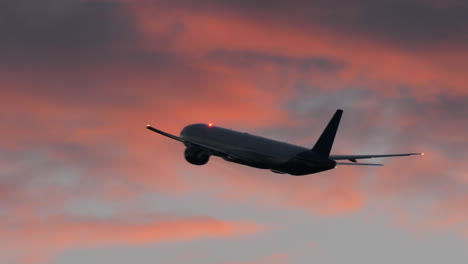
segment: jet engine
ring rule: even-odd
[[[195,165],[203,165],[207,163],[210,155],[201,149],[196,147],[187,147],[184,153],[185,158],[187,161],[188,162]]]

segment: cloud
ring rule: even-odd
[[[4,22],[0,25],[4,41],[0,44],[3,57],[15,66],[20,66],[24,60],[35,61],[34,65],[51,66],[68,61],[76,66],[83,62],[89,65],[97,59],[102,59],[114,54],[121,47],[133,43],[133,38],[138,36],[132,28],[132,16],[120,3],[113,1],[63,1],[49,0],[39,3],[27,0],[21,0],[2,4],[1,14]]]
[[[291,57],[325,57],[331,60],[343,61],[347,66],[340,74],[338,81],[329,83],[327,87],[345,87],[344,83],[363,86],[369,89],[396,94],[400,86],[410,87],[415,96],[422,98],[432,98],[439,93],[464,94],[465,77],[461,73],[466,70],[467,64],[459,58],[466,57],[466,51],[459,46],[449,48],[441,45],[428,49],[423,48],[413,49],[411,44],[403,45],[390,39],[379,38],[372,29],[365,34],[357,34],[351,29],[337,30],[319,21],[303,23],[295,23],[297,15],[285,9],[286,19],[272,15],[265,17],[251,14],[245,9],[214,4],[209,7],[202,5],[189,10],[181,6],[168,5],[171,12],[162,13],[160,8],[142,2],[135,4],[142,32],[146,32],[148,43],[158,42],[160,26],[157,26],[162,17],[166,20],[183,25],[184,30],[174,36],[174,43],[171,49],[188,54],[203,54],[215,50],[242,51],[252,51]],[[308,8],[300,5],[291,5],[290,9],[300,12]],[[353,25],[353,23],[336,22],[337,25]],[[377,17],[379,13],[369,11],[370,15]],[[366,9],[366,5],[358,6],[357,10]],[[339,20],[341,16],[331,17],[332,21]],[[384,28],[374,30],[386,34]],[[454,8],[450,11],[457,13],[460,9]],[[405,31],[409,27],[401,26],[401,31]],[[153,45],[155,50],[159,50],[161,46]],[[461,43],[460,39],[448,43]],[[379,24],[363,22],[362,24],[371,25]],[[356,31],[360,30],[359,25],[355,25]],[[158,13],[158,20],[152,19]],[[448,22],[458,26],[458,22]],[[389,12],[384,8],[380,12]],[[441,39],[434,36],[434,41]],[[336,9],[329,7],[330,12]],[[308,81],[313,82],[309,77]]]
[[[222,238],[244,236],[261,231],[263,228],[258,224],[248,221],[227,221],[206,217],[173,217],[165,215],[156,215],[140,216],[131,218],[127,217],[101,220],[97,219],[75,219],[64,216],[41,218],[30,214],[30,217],[19,222],[2,220],[2,240],[9,242],[1,247],[9,252],[2,256],[3,260],[11,258],[16,260],[20,263],[44,263],[56,254],[72,248],[81,247],[101,247],[121,245],[137,246],[143,244],[173,241],[202,239],[216,237]]]
[[[466,169],[464,165],[466,136],[466,52],[464,46],[465,4],[451,2],[438,9],[436,3],[426,1],[384,2],[384,8],[363,0],[344,4],[324,2],[283,1],[253,2],[204,1],[199,2],[91,1],[47,2],[17,1],[3,4],[0,14],[3,18],[0,69],[2,97],[0,108],[3,121],[0,172],[0,213],[29,218],[28,210],[37,210],[50,221],[34,220],[22,231],[15,227],[8,231],[11,236],[25,239],[28,230],[57,243],[62,242],[68,247],[94,240],[97,246],[113,242],[136,244],[143,239],[149,240],[184,239],[212,235],[225,237],[253,227],[236,222],[220,223],[212,219],[177,219],[169,221],[110,223],[48,216],[63,213],[68,203],[77,200],[125,200],[152,192],[168,195],[186,195],[217,190],[222,193],[214,196],[224,203],[253,201],[260,208],[271,207],[287,210],[303,210],[325,216],[357,213],[377,197],[433,197],[424,207],[423,217],[430,217],[429,227],[455,228],[467,218],[459,211],[465,199]],[[349,152],[414,150],[427,152],[427,156],[391,162],[382,169],[345,168],[315,176],[296,178],[260,172],[232,164],[221,165],[212,159],[207,166],[196,170],[185,163],[182,153],[184,147],[143,129],[148,122],[175,135],[185,124],[209,121],[227,127],[312,144],[322,127],[323,117],[340,106],[347,106],[339,142],[340,150]],[[187,181],[187,174],[209,177],[210,181]],[[61,230],[70,237],[59,236],[54,230]],[[166,227],[174,233],[160,233],[162,227]],[[39,240],[26,240],[31,244],[41,244]],[[119,234],[112,232],[112,227],[123,231]]]
[[[464,13],[468,7],[465,3],[458,1],[443,2],[414,0],[410,1],[381,1],[377,3],[366,0],[342,1],[312,1],[296,0],[287,2],[281,1],[214,1],[210,0],[204,1],[188,1],[173,3],[169,1],[160,1],[159,5],[169,9],[180,9],[184,6],[196,12],[208,11],[212,13],[227,12],[237,13],[246,17],[257,17],[260,22],[277,23],[286,24],[291,27],[309,27],[319,25],[323,28],[343,34],[351,33],[362,37],[370,36],[378,39],[396,42],[403,45],[412,46],[416,44],[427,44],[427,40],[432,42],[428,46],[433,47],[437,44],[449,44],[442,39],[448,39],[458,43],[467,40],[463,34],[465,26],[468,22]]]
[[[231,262],[226,262],[222,264],[266,264],[270,263],[275,264],[286,263],[290,260],[290,256],[284,253],[276,253],[269,256],[266,256],[256,260],[251,261]]]

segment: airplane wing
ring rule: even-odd
[[[194,145],[206,150],[212,154],[230,159],[236,159],[245,161],[250,162],[249,160],[235,153],[233,153],[229,151],[223,150],[209,146],[199,143],[188,140],[182,138],[165,132],[157,129],[151,126],[152,125],[147,125],[146,128],[154,132],[170,138],[184,143],[188,143],[192,145]]]
[[[394,154],[374,155],[331,155],[328,157],[332,160],[348,160],[352,162],[357,162],[358,159],[364,159],[377,158],[390,157],[405,156],[420,155],[424,155],[424,153],[406,153],[404,154]]]
[[[175,140],[177,140],[181,142],[185,142],[185,140],[181,138],[171,134],[165,132],[157,129],[151,126],[152,125],[147,125],[147,129],[148,129],[152,131],[160,134]]]

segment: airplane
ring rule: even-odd
[[[311,149],[250,134],[216,126],[211,123],[205,124],[193,124],[185,126],[178,137],[147,125],[147,129],[183,143],[186,147],[184,154],[186,161],[195,165],[205,165],[209,160],[210,156],[217,156],[227,161],[261,169],[268,169],[275,173],[301,176],[316,173],[333,169],[340,165],[384,166],[383,164],[367,163],[358,163],[357,160],[364,159],[401,156],[424,155],[424,153],[415,153],[372,155],[330,155],[331,150],[343,111],[338,109],[315,144]],[[351,162],[342,162],[344,159]]]

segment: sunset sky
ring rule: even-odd
[[[468,0],[288,0],[41,0],[12,0],[0,2],[0,264],[89,264],[114,263],[225,264],[468,263]],[[146,130],[146,123],[177,135],[186,124],[212,122],[217,125],[311,148],[337,108],[343,109],[344,113],[332,154],[373,154],[423,152],[427,155],[373,161],[385,163],[384,167],[340,167],[334,170],[302,177],[295,177],[242,166],[213,157],[206,166],[194,166],[184,160],[182,144]]]

